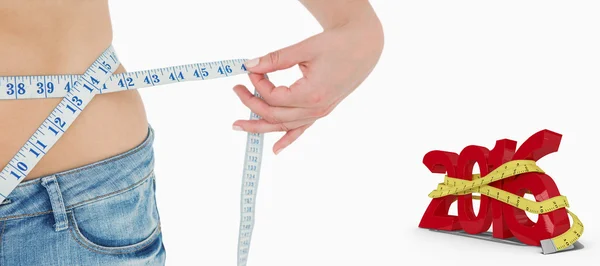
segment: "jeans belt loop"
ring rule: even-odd
[[[52,176],[43,177],[41,181],[42,184],[46,189],[48,193],[54,217],[55,222],[54,226],[56,232],[68,229],[68,219],[61,191],[57,180],[55,175],[50,175]]]

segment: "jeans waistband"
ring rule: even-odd
[[[60,211],[67,210],[129,189],[144,181],[153,174],[154,164],[154,154],[153,149],[154,131],[149,124],[148,134],[144,141],[135,147],[123,153],[87,165],[20,183],[8,196],[6,200],[0,206],[0,221],[39,215],[56,211],[56,208],[65,208]]]

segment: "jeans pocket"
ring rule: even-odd
[[[161,232],[159,217],[154,195],[154,173],[135,187],[128,190],[88,204],[74,208],[68,212],[71,233],[78,244],[94,252],[105,254],[123,254],[132,253],[143,249],[157,240]]]

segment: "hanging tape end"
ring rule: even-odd
[[[542,254],[546,255],[549,254],[556,253],[557,251],[557,250],[552,240],[550,239],[546,239],[541,241]]]

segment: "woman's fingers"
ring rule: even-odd
[[[263,74],[277,71],[287,69],[300,63],[312,59],[315,53],[314,45],[314,38],[309,38],[302,41],[278,50],[273,51],[260,57],[245,62],[245,65],[250,72]]]
[[[314,106],[315,102],[314,100],[315,92],[314,94],[315,89],[308,84],[308,80],[304,77],[301,78],[288,87],[286,86],[276,86],[264,75],[260,74],[250,73],[249,77],[253,85],[264,100],[269,104],[274,106],[297,107],[305,107]]]
[[[290,145],[295,141],[304,133],[306,129],[310,127],[315,122],[308,124],[307,124],[298,128],[289,131],[279,140],[274,144],[273,149],[273,150],[276,155],[280,153],[281,151],[282,150]]]
[[[286,104],[291,98],[291,91],[289,87],[283,86],[276,87],[265,75],[260,74],[250,73],[249,76],[251,83],[261,96],[263,98],[272,105],[279,106],[285,106],[294,107]]]
[[[243,85],[238,85],[233,88],[235,92],[243,104],[250,109],[250,110],[269,122],[274,123],[281,123],[305,119],[312,118],[318,118],[320,114],[318,110],[306,108],[286,107],[270,106],[265,100],[255,96]]]
[[[299,120],[289,122],[279,123],[271,123],[263,119],[253,120],[239,120],[233,123],[233,127],[237,127],[241,128],[240,130],[253,133],[261,133],[291,131],[306,125],[314,123],[317,119],[311,118],[307,119]]]

